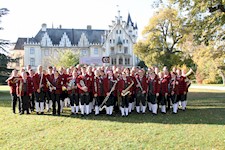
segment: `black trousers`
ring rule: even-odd
[[[20,113],[21,111],[21,102],[19,97],[17,97],[16,93],[12,93],[11,95],[12,103],[13,113],[17,112],[16,111],[17,99],[18,101],[18,109]]]
[[[129,104],[129,100],[130,96],[128,95],[120,97],[122,98],[121,107],[124,108],[128,108]]]
[[[163,96],[160,92],[159,97],[159,103],[162,105],[166,105],[166,98],[164,94]]]
[[[140,106],[140,101],[142,105],[145,106],[146,106],[146,94],[144,94],[140,92],[139,91],[136,95],[136,106]]]
[[[33,92],[31,97],[30,98],[30,106],[31,110],[34,110],[35,108],[35,93]]]
[[[45,100],[44,101],[45,96],[45,92],[41,91],[40,93],[36,92],[35,91],[35,96],[36,102],[44,102]]]
[[[114,106],[115,98],[115,96],[111,94],[106,102],[106,107],[113,106]]]
[[[60,94],[52,94],[53,98],[52,100],[53,102],[53,107],[52,105],[53,109],[53,115],[55,115],[56,113],[56,102],[58,106],[57,110],[57,114],[59,115],[60,115],[60,106],[61,108],[60,103]]]
[[[157,104],[157,99],[156,94],[149,93],[148,98],[148,102],[151,102],[153,104]]]
[[[93,105],[97,106],[100,106],[102,103],[104,99],[104,96],[98,96],[93,98],[95,98],[95,104]]]
[[[25,109],[28,113],[30,106],[30,99],[29,95],[25,92],[23,96],[20,96],[21,103],[22,109],[22,113],[24,113]]]
[[[77,106],[79,106],[79,97],[78,93],[73,93],[69,95],[70,99],[70,102],[71,106],[74,106],[74,104]]]
[[[83,104],[89,105],[90,100],[90,96],[88,92],[84,93],[81,93],[80,96],[81,105],[85,105]]]
[[[185,101],[186,99],[186,94],[181,94],[177,95],[177,101]]]
[[[46,94],[46,103],[49,104],[49,101],[53,99],[53,93],[49,91],[47,91]]]
[[[177,96],[178,95],[174,94],[170,96],[171,98],[172,103],[174,104],[178,102],[177,97]]]

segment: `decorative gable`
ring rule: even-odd
[[[43,37],[42,38],[41,42],[41,46],[53,46],[52,42],[48,34],[46,33],[48,32],[45,32]]]
[[[85,34],[86,33],[82,33],[79,41],[78,44],[79,47],[88,47],[89,46],[89,42]]]
[[[66,33],[64,31],[64,33],[59,44],[60,47],[71,47],[71,43]]]

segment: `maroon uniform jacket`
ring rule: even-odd
[[[118,85],[119,94],[121,95],[122,91],[126,89],[126,88],[132,84],[132,80],[128,77],[127,76],[125,81],[123,78],[119,80]],[[131,89],[131,87],[128,91],[132,92]]]
[[[111,80],[116,81],[117,81],[115,77],[112,77],[112,79],[108,79],[111,77],[106,77],[103,79],[104,91],[104,96],[106,96],[108,92],[110,92],[111,89],[115,83],[116,82],[111,82]],[[117,92],[118,82],[116,83],[116,87],[115,90],[111,93],[115,96],[117,96]]]
[[[176,77],[175,79],[171,79],[169,83],[169,87],[170,91],[169,89],[169,94],[170,96],[173,90],[174,94],[178,95],[179,93],[178,89],[178,85],[176,84],[177,80]]]
[[[182,76],[181,75],[178,79],[178,89],[179,93],[178,91],[179,95],[185,94],[184,93],[185,91],[186,93],[187,89],[186,77]]]
[[[34,88],[35,93],[39,88],[39,87],[41,80],[41,74],[36,73],[33,78]],[[46,76],[43,74],[42,82],[43,88],[43,89],[46,93],[48,90],[46,79]]]
[[[93,93],[94,95],[97,94],[97,96],[104,96],[105,95],[104,90],[103,78],[99,77],[94,77],[93,80]]]
[[[149,93],[156,95],[154,94],[159,93],[160,89],[159,83],[159,79],[158,76],[154,76],[156,77],[153,79],[149,78],[148,81],[148,93]]]
[[[26,82],[26,86],[25,88],[24,80],[23,79],[18,81],[17,85],[16,90],[18,96],[24,96],[24,92],[26,92],[24,90],[26,87],[27,91],[26,90],[27,94],[28,95],[32,94],[32,86],[31,82],[32,82],[30,77],[27,77]],[[21,90],[20,88],[21,86]]]
[[[165,96],[165,93],[168,93],[168,82],[167,78],[161,78],[163,79],[159,79],[160,93],[161,94],[163,95],[161,96]]]
[[[16,90],[17,82],[14,81],[15,77],[12,77],[11,79],[7,81],[8,85],[10,88],[10,93],[12,94],[16,94]],[[18,78],[18,77],[17,76],[17,78]]]
[[[85,93],[82,89],[82,84],[81,86],[80,82],[82,79],[85,85],[88,89],[87,93],[88,92],[90,92],[91,91],[92,83],[90,76],[86,74],[85,76],[81,75],[78,76],[77,86],[79,90],[79,94],[84,93]]]
[[[132,86],[130,91],[131,91],[132,94],[135,94],[136,86],[136,81],[135,76],[128,76],[131,80],[132,81],[134,82],[133,86]]]
[[[71,78],[67,80],[69,81],[66,83],[68,83],[67,87],[71,86],[69,85],[71,81],[72,83],[74,80],[74,86],[77,86],[77,83],[79,79],[78,80],[78,76],[76,79]],[[68,94],[72,94],[73,90],[75,94],[76,92],[78,95],[79,91],[78,87],[77,87],[74,89],[68,90]],[[73,80],[73,81],[72,82],[72,80]]]
[[[63,86],[67,87],[67,83],[69,75],[68,74],[64,74],[64,73],[60,75],[60,77],[62,81],[62,86]]]
[[[62,92],[62,80],[60,76],[56,79],[57,78],[53,78],[52,83],[53,86],[56,87],[56,90],[51,91],[56,94],[61,94]]]
[[[139,81],[142,87],[143,91],[145,91],[147,94],[148,83],[147,79],[144,75],[141,79],[139,76],[136,76],[136,79],[134,79]],[[135,85],[136,89],[136,93],[138,93],[140,90],[142,92],[140,87],[136,87],[138,84],[138,83],[136,80],[136,85]]]

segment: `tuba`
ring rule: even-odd
[[[187,77],[191,75],[193,72],[195,76],[196,75],[192,68],[190,68],[190,69],[185,75],[185,77]]]

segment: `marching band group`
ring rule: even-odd
[[[16,105],[19,100],[19,114],[29,113],[35,110],[37,114],[44,114],[44,109],[49,113],[51,109],[53,115],[59,115],[62,113],[65,106],[71,107],[71,115],[81,114],[81,116],[88,115],[93,112],[95,115],[99,115],[104,108],[107,115],[112,116],[116,111],[121,112],[121,116],[127,116],[134,111],[145,114],[147,108],[153,115],[157,115],[158,111],[165,114],[170,110],[172,103],[172,114],[176,114],[178,111],[179,103],[180,101],[180,106],[183,111],[186,109],[187,101],[187,94],[190,83],[185,70],[181,70],[174,67],[170,73],[166,66],[161,72],[157,67],[148,68],[147,71],[136,67],[128,68],[112,66],[110,67],[103,67],[82,66],[78,65],[75,67],[65,68],[61,67],[57,70],[55,67],[49,66],[47,71],[43,70],[42,66],[37,66],[37,72],[34,72],[29,65],[26,70],[22,69],[19,74],[17,70],[12,70],[12,75],[7,80],[9,86],[12,99],[12,103],[13,113],[16,113]]]

